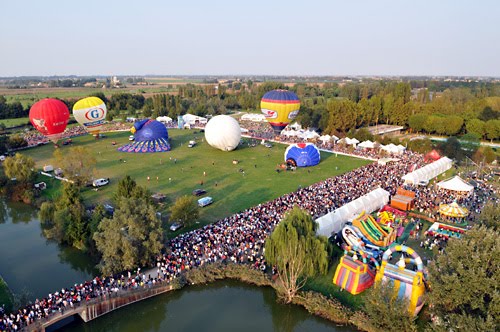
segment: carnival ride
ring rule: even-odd
[[[418,254],[412,249],[403,245],[395,245],[386,250],[382,258],[382,262],[375,278],[375,282],[388,282],[393,286],[396,293],[400,298],[405,298],[409,300],[409,309],[410,314],[415,315],[422,309],[424,302],[423,296],[425,292],[424,269],[422,260]],[[396,265],[389,262],[391,257],[397,252],[401,252],[401,257]],[[416,271],[406,268],[407,264],[412,264],[416,267]],[[405,258],[404,254],[410,256]]]

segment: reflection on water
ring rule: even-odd
[[[29,293],[31,298],[40,297],[60,289],[92,278],[98,272],[93,267],[93,263],[87,255],[75,249],[61,246],[43,237],[40,223],[37,217],[37,210],[25,204],[13,203],[0,199],[0,222],[0,274],[5,280],[13,292],[18,293],[25,291]]]
[[[330,322],[311,315],[301,307],[290,305],[283,305],[276,302],[276,297],[273,289],[250,286],[234,281],[220,281],[209,285],[190,287],[155,297],[129,306],[104,316],[88,323],[77,322],[65,327],[62,331],[118,331],[122,332],[143,331],[237,331],[284,331],[336,331],[341,332],[354,331],[345,327],[339,327]]]

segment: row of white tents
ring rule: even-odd
[[[452,160],[446,157],[443,157],[438,160],[421,168],[415,170],[403,176],[402,178],[406,184],[410,184],[417,185],[421,183],[428,183],[428,181],[446,171],[452,167]]]
[[[345,225],[347,221],[351,220],[358,216],[361,212],[370,213],[381,208],[389,202],[390,193],[381,188],[377,188],[369,193],[356,199],[329,213],[315,220],[319,226],[316,232],[317,235],[321,235],[329,237],[334,233],[338,233]]]

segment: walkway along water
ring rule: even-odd
[[[120,290],[114,293],[106,294],[99,297],[85,302],[81,302],[67,310],[52,314],[46,318],[39,320],[24,329],[32,331],[44,332],[47,328],[56,323],[71,316],[76,315],[80,316],[84,322],[88,322],[110,312],[136,302],[164,293],[175,289],[172,285],[166,282],[153,286],[147,285],[142,288],[127,290]]]

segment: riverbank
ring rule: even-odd
[[[292,304],[298,305],[303,307],[311,314],[328,320],[342,326],[348,326],[357,328],[359,330],[370,332],[380,332],[375,327],[371,325],[368,317],[361,311],[355,311],[342,304],[337,300],[314,291],[302,291],[293,299]],[[240,281],[245,283],[262,287],[271,287],[278,293],[277,286],[270,276],[258,270],[252,269],[247,265],[227,264],[215,263],[206,265],[200,267],[186,272],[181,278],[181,288],[188,285],[192,285],[207,284],[218,280],[231,279]]]
[[[7,284],[1,276],[0,277],[0,306],[4,308],[7,311],[12,311],[13,307],[13,302],[14,300],[13,295],[10,289]]]

